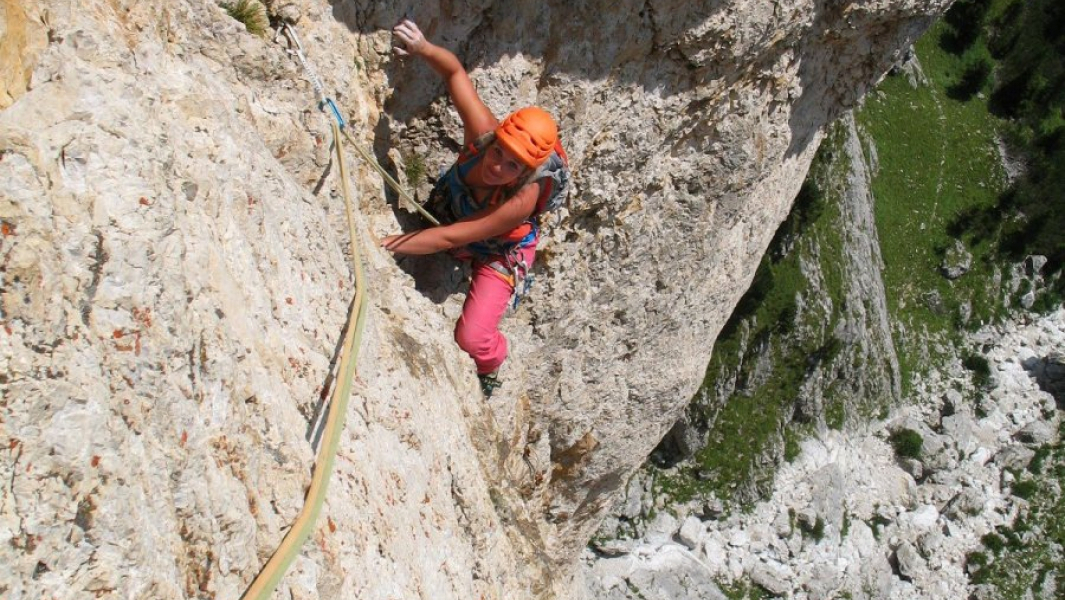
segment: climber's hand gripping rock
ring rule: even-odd
[[[419,55],[424,51],[427,45],[424,35],[415,23],[409,19],[404,19],[393,28],[393,32],[395,39],[399,41],[401,45],[394,45],[394,51],[398,56]]]

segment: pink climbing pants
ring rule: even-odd
[[[457,344],[474,359],[478,374],[486,374],[497,370],[506,358],[508,350],[506,337],[499,331],[498,326],[510,302],[514,287],[497,271],[488,265],[475,260],[470,288],[460,317],[457,322],[454,334]],[[530,268],[535,256],[535,247],[520,249],[521,257]]]

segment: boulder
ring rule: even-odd
[[[1031,278],[1035,277],[1041,273],[1043,268],[1047,263],[1048,261],[1047,257],[1042,255],[1030,255],[1025,259],[1024,264],[1026,275]]]
[[[940,269],[943,276],[951,280],[957,279],[966,273],[971,269],[973,257],[966,247],[964,243],[959,240],[955,240],[954,244],[946,253],[941,264]]]
[[[917,547],[923,557],[927,559],[932,556],[943,545],[945,538],[944,534],[936,529],[925,533],[920,536],[917,541]]]
[[[790,575],[782,565],[776,564],[770,564],[762,562],[758,564],[751,570],[750,575],[751,581],[771,594],[777,597],[783,597],[787,595],[792,591],[793,587],[790,581]]]
[[[812,566],[809,576],[803,584],[803,588],[807,593],[811,600],[828,600],[832,598],[837,597],[835,593],[840,587],[840,572],[836,565],[824,563],[820,563]]]
[[[915,481],[921,481],[925,473],[924,465],[920,460],[912,458],[900,458],[898,462],[903,471],[913,477]]]
[[[1030,359],[1024,362],[1025,368],[1029,370],[1036,379],[1041,389],[1051,394],[1056,400],[1059,407],[1065,406],[1065,351],[1056,350],[1049,353],[1042,359]]]
[[[897,566],[899,577],[905,581],[913,581],[921,569],[925,568],[925,561],[910,542],[903,542],[896,550],[894,554],[894,561]]]
[[[980,514],[983,510],[986,501],[986,497],[980,490],[970,487],[957,494],[947,505],[944,510],[944,514],[949,518],[957,521]]]
[[[677,535],[677,540],[686,547],[693,550],[697,548],[705,531],[705,527],[700,519],[694,516],[689,516],[684,521]]]
[[[680,524],[677,518],[667,511],[662,511],[657,514],[647,527],[644,537],[647,542],[653,544],[660,544],[672,541],[673,535],[678,531]]]
[[[1013,444],[1004,448],[997,453],[994,458],[994,462],[1003,469],[1022,470],[1027,468],[1036,453],[1033,450],[1023,445],[1017,444]]]
[[[1044,421],[1033,421],[1025,426],[1015,434],[1016,439],[1025,444],[1036,445],[1042,445],[1055,440],[1055,432],[1053,428]]]

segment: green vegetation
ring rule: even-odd
[[[766,591],[759,587],[746,582],[736,582],[732,583],[719,583],[718,586],[724,594],[729,600],[767,600],[773,596]]]
[[[225,2],[219,4],[226,11],[229,16],[243,24],[249,33],[262,36],[266,33],[269,27],[269,20],[265,6],[258,0],[235,0],[233,3]]]
[[[807,536],[818,542],[823,539],[825,531],[825,523],[822,517],[818,516],[815,523],[812,525],[808,525],[803,522],[800,522],[800,530]]]
[[[868,525],[872,531],[875,539],[879,540],[883,529],[892,523],[892,521],[886,517],[882,516],[879,513],[874,515]]]
[[[1065,5],[1055,0],[963,0],[954,4],[946,17],[950,27],[943,39],[943,48],[980,62],[979,73],[973,70],[972,83],[982,73],[985,81],[994,80],[992,84],[979,84],[981,90],[991,87],[988,105],[990,111],[1001,119],[1000,129],[1014,160],[1025,165],[1022,175],[989,206],[975,206],[959,215],[951,225],[953,231],[979,242],[989,241],[998,257],[1017,261],[1032,253],[1048,257],[1045,274],[1054,276],[1052,285],[1038,295],[1036,310],[1049,311],[1061,303],[1065,285],[1061,274],[1065,261],[1065,123]],[[962,88],[971,82],[962,81],[957,85]]]
[[[979,568],[987,565],[989,561],[987,554],[979,551],[974,551],[967,554],[965,563],[967,568]]]
[[[910,429],[901,429],[892,432],[889,438],[889,442],[895,450],[896,455],[902,458],[920,459],[923,445],[923,437],[917,432]]]
[[[998,83],[990,97],[991,109],[1000,116],[1010,120],[1007,132],[1012,151],[1022,155],[1028,164],[1027,172],[1000,199],[990,216],[1009,217],[1001,233],[1001,250],[1015,260],[1029,254],[1041,254],[1048,257],[1047,271],[1060,272],[1065,263],[1065,120],[1065,5],[1059,0],[1014,0],[1007,3],[985,23],[984,31],[994,31],[989,40],[990,51],[998,63]],[[1065,280],[1059,278],[1054,289],[1058,304],[1065,289]]]
[[[413,152],[404,158],[404,170],[409,186],[416,187],[424,181],[426,176],[427,171],[424,159],[420,154]]]
[[[1012,487],[1012,493],[1014,495],[1027,500],[1033,498],[1038,491],[1039,486],[1034,480],[1023,480],[1015,483]]]
[[[995,533],[988,533],[981,537],[981,541],[986,548],[992,552],[996,556],[1002,552],[1006,545],[1006,540],[1001,536]]]
[[[1007,183],[996,146],[996,135],[1003,123],[989,112],[983,92],[988,89],[982,61],[988,52],[979,39],[957,38],[950,24],[938,23],[915,45],[928,85],[912,86],[904,74],[888,76],[858,115],[859,122],[875,141],[879,168],[872,185],[876,201],[875,211],[885,268],[883,273],[890,311],[897,328],[894,336],[905,386],[914,376],[949,358],[938,353],[938,345],[926,343],[932,338],[956,342],[962,330],[1004,317],[1008,306],[993,283],[1001,273],[990,240],[964,235],[951,226],[962,215],[993,206]],[[959,239],[973,258],[968,272],[954,280],[947,279],[940,270]]]
[[[973,385],[978,389],[987,389],[991,384],[991,376],[990,365],[987,359],[983,355],[973,354],[966,354],[962,359],[962,363],[965,368],[972,372]]]

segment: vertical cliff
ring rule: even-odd
[[[713,340],[746,287],[801,183],[825,126],[859,99],[943,7],[945,1],[810,2],[684,2],[406,3],[354,1],[271,7],[295,15],[311,61],[350,121],[353,135],[424,193],[423,178],[452,155],[459,126],[428,69],[390,57],[388,28],[406,12],[465,61],[489,106],[498,113],[536,102],[558,114],[577,183],[569,205],[544,241],[531,297],[505,324],[513,348],[501,393],[487,403],[480,398],[470,364],[449,339],[463,289],[461,268],[444,258],[398,260],[372,248],[373,237],[414,222],[364,166],[355,167],[359,233],[367,248],[371,305],[356,389],[323,518],[283,586],[295,597],[566,598],[573,560],[623,483],[677,418],[702,378]],[[282,41],[250,34],[211,1],[3,4],[4,109],[0,113],[0,322],[0,440],[0,523],[0,593],[13,598],[70,595],[238,598],[300,508],[314,457],[311,441],[352,290],[328,121],[317,110],[303,72]]]

